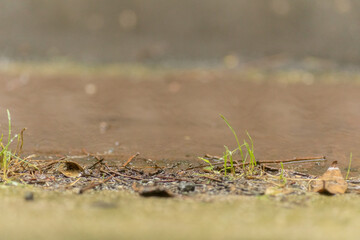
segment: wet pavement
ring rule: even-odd
[[[235,149],[236,142],[226,125],[218,115],[225,115],[242,140],[247,137],[245,131],[249,132],[254,141],[256,157],[261,160],[274,159],[287,159],[295,157],[326,156],[329,161],[338,160],[342,169],[347,166],[350,152],[354,155],[353,168],[354,174],[359,166],[356,160],[360,154],[360,86],[356,83],[334,83],[328,84],[317,82],[316,75],[313,82],[286,84],[277,82],[269,78],[259,82],[250,81],[247,77],[235,74],[230,71],[218,73],[211,71],[189,71],[137,78],[121,75],[117,76],[51,75],[33,74],[28,76],[2,73],[0,77],[0,100],[0,127],[2,132],[7,132],[6,108],[12,113],[13,133],[26,126],[24,150],[28,153],[53,154],[78,154],[83,148],[90,152],[97,153],[116,154],[118,159],[125,160],[136,152],[140,152],[142,157],[158,160],[177,161],[198,161],[197,157],[206,154],[221,155],[224,150],[223,144]],[[316,167],[315,162],[309,167]]]

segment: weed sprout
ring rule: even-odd
[[[25,130],[25,128],[22,130],[20,135],[17,134],[12,137],[11,134],[12,134],[11,119],[10,111],[8,110],[7,109],[8,125],[8,133],[7,142],[3,143],[3,134],[1,134],[0,141],[0,167],[2,170],[3,176],[3,180],[8,181],[8,175],[10,170],[9,169],[10,165],[15,165],[19,163],[29,163],[19,157],[21,153],[23,145],[23,133]],[[11,143],[15,140],[15,139],[17,139],[17,146],[15,150],[16,151],[12,151],[10,148]]]
[[[241,145],[239,141],[239,139],[235,131],[232,127],[229,122],[224,116],[220,114],[221,119],[222,118],[233,134],[235,138],[238,147],[233,150],[231,150],[226,146],[224,146],[225,150],[223,154],[222,160],[224,161],[223,168],[224,175],[227,176],[228,171],[230,171],[235,176],[234,155],[237,151],[239,151],[242,165],[243,166],[243,170],[248,172],[249,175],[253,175],[256,165],[257,167],[257,162],[254,153],[254,145],[253,140],[248,132],[246,130],[246,133],[249,139],[250,143],[250,145],[245,139],[243,144]],[[212,170],[213,166],[210,161],[204,158],[198,157],[209,165]],[[249,163],[246,162],[249,157]],[[245,151],[246,155],[244,157],[244,153]],[[247,168],[245,167],[248,166]]]
[[[348,180],[348,179],[350,172],[352,160],[352,153],[351,151],[349,161],[349,165],[347,171],[346,178],[344,179]]]

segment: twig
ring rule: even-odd
[[[82,148],[82,152],[88,156],[95,158],[98,162],[91,166],[92,167],[93,167],[97,164],[103,160],[104,160],[104,158],[99,156],[99,154],[92,154],[89,152],[84,148]],[[79,156],[80,158],[83,156]]]
[[[288,170],[287,169],[288,173],[295,175],[302,176],[302,177],[315,178],[315,176],[309,174],[296,171],[292,170]],[[263,165],[261,166],[265,172],[265,170],[272,171],[281,171],[281,169],[273,167],[267,165]]]
[[[96,165],[101,164],[104,160],[104,158],[96,158],[97,160],[94,164],[87,168],[89,169],[93,169]]]
[[[202,175],[204,176],[199,176],[205,178],[218,182],[223,182],[223,181],[213,177]]]
[[[320,156],[322,157],[313,157],[299,158],[280,160],[265,160],[257,161],[257,164],[263,164],[267,163],[270,164],[289,163],[309,162],[318,161],[326,161],[326,157],[324,156]],[[200,165],[198,166],[190,167],[185,170],[190,170],[200,168],[207,167],[210,165]],[[236,161],[241,161],[239,160],[233,160],[238,163],[233,165],[236,166],[246,166],[250,164],[251,163],[240,163]],[[224,164],[225,163],[212,163],[212,166],[220,166]]]
[[[176,163],[171,166],[165,168],[157,167],[160,168],[162,170],[166,171],[167,170],[171,170],[181,165],[181,164],[182,163],[178,162]]]
[[[36,154],[32,154],[28,156],[23,159],[24,161],[28,161],[29,160],[34,161],[30,159],[33,158],[37,156]]]
[[[281,163],[293,163],[304,162],[321,161],[325,161],[326,159],[326,157],[325,156],[322,156],[318,157],[312,157],[298,158],[282,160],[262,160],[257,162],[257,163],[262,164],[268,163],[272,164]]]
[[[105,183],[110,180],[110,179],[114,177],[114,175],[112,175],[110,176],[101,182],[97,183],[92,183],[85,187],[81,189],[80,188],[79,194],[81,194],[88,190],[92,189],[100,185]]]
[[[178,181],[189,181],[189,179],[176,178],[172,177],[162,176],[155,176],[158,178],[163,179],[167,179],[173,181],[173,182]]]
[[[286,178],[286,180],[295,181],[315,181],[320,179],[304,179],[298,178],[300,179],[292,178]]]
[[[76,155],[72,156],[66,156],[67,159],[80,159],[90,156],[88,155]]]
[[[114,179],[115,181],[121,184],[126,185],[127,183],[127,182],[121,179],[115,178]]]
[[[140,154],[138,151],[137,153],[133,155],[124,163],[122,167],[126,167],[130,162]]]
[[[291,174],[300,176],[305,177],[312,178],[314,178],[317,177],[306,173],[303,173],[291,170],[287,170],[288,173]],[[262,165],[263,169],[263,170],[276,171],[281,171],[281,169],[273,167],[268,166],[266,165]],[[272,176],[272,175],[268,173],[265,171],[266,174]]]
[[[42,171],[50,169],[52,166],[64,160],[66,158],[64,157],[61,158],[57,160],[54,160],[51,162],[42,166],[39,166],[39,169]]]
[[[291,171],[290,173],[296,175],[304,177],[314,178],[317,177],[306,173],[303,173],[295,171]]]
[[[73,182],[67,185],[66,187],[70,187],[76,184],[81,178],[80,176],[78,179],[77,179]]]
[[[90,153],[84,148],[82,148],[81,151],[85,154],[89,156],[92,154]]]
[[[218,156],[214,156],[209,154],[205,154],[204,157],[205,158],[217,160],[222,160],[222,158]]]
[[[200,168],[209,167],[209,165],[197,165],[199,166],[195,166],[187,168],[185,171],[196,169]],[[224,163],[212,163],[212,166],[220,166],[224,165]],[[249,165],[249,163],[245,163],[243,164],[239,164],[241,165],[235,164],[233,165],[235,166],[245,166]]]
[[[16,155],[20,155],[22,151],[23,145],[23,134],[26,129],[27,128],[23,128],[21,131],[20,136],[19,135],[18,140],[16,150],[14,154]]]
[[[142,170],[138,170],[134,168],[130,167],[126,167],[124,168],[131,171],[142,175],[143,173],[143,171]],[[144,168],[146,168],[145,166]]]
[[[138,177],[132,176],[127,175],[112,171],[113,170],[109,170],[109,172],[117,176],[120,176],[129,178],[137,180],[143,180],[143,179]],[[102,172],[107,173],[107,172],[103,170],[99,170]]]
[[[280,171],[280,169],[278,168],[273,167],[265,165],[260,166],[262,167],[263,171],[267,170],[270,171]]]

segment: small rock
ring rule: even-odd
[[[182,192],[187,192],[194,191],[195,189],[195,184],[192,182],[181,181],[178,187],[178,189]]]
[[[173,197],[173,196],[170,192],[165,189],[157,187],[147,187],[139,190],[139,195],[143,197],[159,197],[166,198]]]
[[[34,199],[34,193],[32,192],[26,192],[24,196],[24,199],[27,201],[33,201]]]

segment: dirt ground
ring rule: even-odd
[[[43,172],[16,173],[10,182],[0,185],[0,210],[4,221],[2,225],[3,235],[6,239],[120,239],[240,239],[356,239],[358,216],[358,183],[359,107],[360,75],[355,71],[314,72],[301,70],[270,70],[253,68],[238,70],[227,70],[223,68],[181,69],[162,69],[140,66],[117,66],[93,67],[73,65],[25,64],[18,63],[5,67],[0,65],[0,111],[0,129],[4,134],[9,130],[5,109],[10,109],[14,133],[27,126],[24,142],[25,155],[36,153],[34,160],[45,158],[51,160],[67,155],[70,160],[79,160],[78,153],[91,165],[97,160],[95,156],[104,156],[107,163],[84,173],[89,177],[66,178],[56,170],[45,173],[48,162],[40,161]],[[302,172],[320,176],[333,160],[338,160],[344,176],[351,151],[354,156],[350,175],[355,178],[347,195],[325,196],[307,191],[308,179],[296,180],[294,176],[284,174],[289,181],[287,187],[281,187],[280,171],[259,179],[242,177],[224,178],[219,175],[205,175],[201,172],[179,171],[170,166],[183,161],[185,165],[203,163],[196,158],[205,154],[222,155],[224,144],[234,149],[236,144],[231,132],[219,116],[220,112],[227,117],[241,139],[246,138],[246,129],[254,139],[255,155],[258,160],[285,159],[296,157],[327,156],[328,162],[286,165]],[[135,152],[140,152],[141,159],[135,159],[131,163],[161,164],[161,172],[156,171],[157,165],[145,174],[140,172],[145,169],[119,167]],[[153,185],[171,190],[172,198],[144,198],[145,190]],[[196,183],[194,193],[180,192],[184,177]],[[174,170],[173,175],[163,176],[163,169]],[[29,178],[26,185],[21,184],[16,179]],[[96,187],[86,188],[95,183],[99,183]]]
[[[119,67],[111,70],[96,70],[86,67],[79,69],[60,68],[53,71],[38,70],[42,67],[29,66],[2,70],[0,77],[0,89],[1,131],[7,133],[6,108],[12,113],[13,133],[26,126],[24,152],[43,154],[75,154],[81,152],[83,148],[90,152],[114,155],[113,160],[125,160],[134,153],[140,152],[141,156],[155,160],[178,161],[198,161],[197,157],[205,154],[222,155],[224,145],[234,148],[236,144],[231,133],[218,114],[225,115],[238,133],[240,140],[246,137],[245,130],[249,132],[254,140],[256,156],[258,160],[314,156],[326,156],[330,162],[323,167],[311,164],[310,169],[324,170],[333,160],[337,160],[342,168],[347,167],[350,151],[354,157],[352,170],[355,174],[359,165],[356,160],[359,155],[360,136],[360,100],[358,78],[356,73],[313,74],[295,71],[264,73],[259,70],[243,71],[234,71],[217,69],[163,70],[139,67],[130,70]]]
[[[1,1],[0,26],[0,143],[6,142],[8,129],[7,109],[11,112],[12,134],[18,133],[25,127],[23,155],[14,142],[9,149],[0,144],[0,187],[1,238],[8,239],[296,239],[358,239],[359,206],[360,106],[359,29],[358,18],[360,6],[355,0],[339,1],[268,0],[252,1],[214,0],[190,1],[136,0],[37,1]],[[225,115],[243,142],[247,130],[254,141],[256,162],[242,163],[235,161],[235,169],[223,164],[221,157],[225,145],[232,149],[236,148],[236,141],[219,114]],[[318,162],[297,162],[283,167],[265,160],[284,160],[296,158],[315,159]],[[350,177],[344,180],[351,152],[353,156]],[[316,180],[336,159],[339,163],[341,174],[334,163],[324,176]],[[212,161],[213,169],[197,158],[206,155],[204,161]],[[342,194],[346,189],[346,194],[326,196],[310,191]]]

